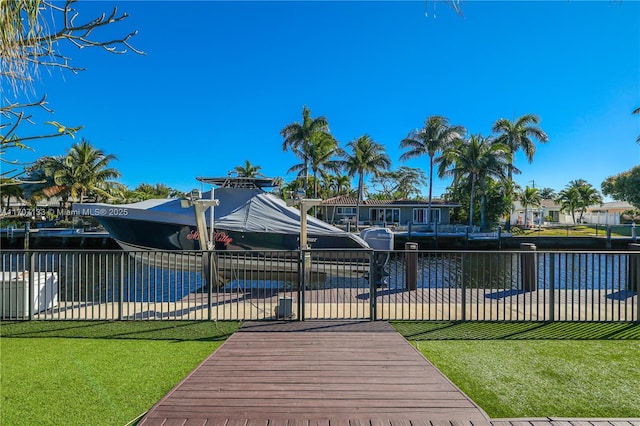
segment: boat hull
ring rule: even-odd
[[[177,250],[201,250],[196,226],[172,223],[166,223],[104,216],[96,218],[116,241],[125,249],[147,249],[172,251]],[[299,235],[263,232],[242,232],[220,229],[216,228],[214,233],[215,247],[216,251],[229,250],[295,250],[299,248]],[[364,248],[358,242],[347,235],[319,235],[309,234],[308,239],[311,248],[318,249],[359,249]]]

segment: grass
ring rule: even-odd
[[[523,229],[519,227],[512,227],[512,233],[516,236],[529,236],[533,237],[537,236],[544,237],[600,237],[605,238],[607,235],[606,227],[603,225],[584,224],[586,225],[559,225],[539,228],[535,227],[528,229]],[[632,231],[630,226],[611,226],[611,237],[615,238],[620,237],[632,237]]]
[[[3,322],[0,326],[0,410],[2,414],[2,424],[13,425],[56,424],[126,425],[150,408],[237,329],[239,323],[189,322],[35,322]]]
[[[637,390],[640,380],[640,324],[575,323],[436,323],[394,322],[394,327],[408,339],[435,365],[493,418],[534,417],[601,417],[605,418],[640,417],[640,395]]]
[[[46,322],[5,322],[0,325],[0,401],[1,423],[14,425],[59,424],[126,425],[150,408],[237,329],[239,323],[191,322]],[[493,418],[530,417],[640,417],[640,395],[637,391],[640,375],[640,324],[612,323],[465,323],[443,322],[392,322],[394,327]]]

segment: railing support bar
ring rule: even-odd
[[[125,254],[123,251],[120,256],[119,280],[119,289],[118,308],[118,312],[119,312],[118,316],[119,320],[123,320],[124,316],[123,310],[124,308],[124,299],[125,263]]]
[[[35,283],[34,277],[35,271],[35,264],[36,256],[30,251],[28,255],[29,261],[28,287],[28,318],[30,321],[34,319],[34,313],[35,305],[34,307]]]
[[[550,258],[549,271],[549,321],[555,321],[555,272],[556,258],[555,253],[549,253]]]
[[[375,252],[371,251],[369,258],[369,309],[370,321],[376,321],[377,317],[377,282],[378,278],[376,275],[376,267],[375,262],[376,256]]]
[[[466,285],[467,277],[465,273],[467,269],[467,261],[468,253],[463,251],[462,258],[462,272],[463,270],[461,287],[462,291],[461,299],[462,309],[462,321],[466,321],[467,318],[466,313],[466,290],[467,286]]]

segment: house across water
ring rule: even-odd
[[[510,220],[512,225],[528,227],[533,227],[549,225],[571,225],[575,224],[573,218],[570,213],[562,210],[562,206],[554,200],[544,198],[539,206],[529,206],[525,209],[519,201],[515,201],[513,206]],[[576,212],[576,222],[591,224],[606,225],[619,225],[630,219],[624,216],[627,211],[633,210],[633,206],[627,202],[617,202],[606,202],[602,204],[588,206],[583,214]]]
[[[431,221],[429,221],[429,203],[425,200],[410,200],[406,199],[396,200],[381,200],[369,199],[361,201],[358,213],[357,204],[357,197],[339,196],[324,200],[319,208],[318,217],[332,225],[356,227],[356,215],[358,215],[357,222],[359,227],[365,226],[379,226],[396,227],[412,225],[425,225],[429,223],[441,225],[450,225],[450,209],[460,207],[459,203],[451,202],[440,199],[433,199],[431,205]]]

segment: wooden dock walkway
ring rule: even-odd
[[[482,409],[466,396],[385,322],[355,321],[335,321],[273,322],[248,322],[150,410],[138,425],[263,426],[334,426],[640,426],[640,419],[577,419],[563,418],[489,419]]]
[[[444,422],[455,421],[459,424],[488,425],[488,416],[385,322],[331,322],[309,321],[305,322],[248,322],[146,414],[140,425],[235,425],[258,424],[266,425],[321,424],[406,424],[426,425],[430,421]]]

